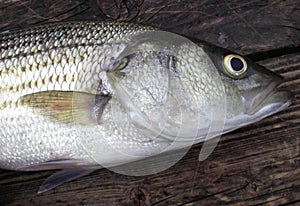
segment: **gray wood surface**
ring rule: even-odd
[[[203,162],[198,162],[198,155],[202,144],[195,145],[183,159],[174,166],[167,170],[157,174],[144,177],[135,177],[120,175],[104,169],[59,187],[41,195],[36,194],[38,188],[45,178],[52,174],[52,171],[36,172],[20,172],[0,170],[0,205],[133,205],[253,205],[257,204],[276,205],[300,205],[300,61],[300,2],[296,0],[265,0],[229,0],[225,1],[209,0],[194,1],[146,0],[85,1],[81,0],[5,0],[0,5],[0,31],[6,31],[41,23],[88,19],[93,20],[112,19],[118,21],[129,21],[156,26],[163,29],[206,41],[248,56],[269,69],[285,77],[287,86],[291,86],[295,96],[293,103],[289,108],[271,117],[223,136],[215,151]]]

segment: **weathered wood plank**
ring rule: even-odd
[[[202,144],[195,145],[183,159],[170,169],[154,175],[143,177],[133,177],[121,175],[105,170],[100,170],[90,175],[64,185],[41,195],[35,193],[43,180],[52,173],[51,171],[23,173],[19,172],[0,170],[0,205],[156,205],[247,205],[260,204],[273,205],[286,204],[295,205],[300,204],[300,88],[300,4],[298,0],[276,1],[261,1],[231,0],[220,3],[214,0],[207,0],[191,2],[157,0],[153,1],[117,1],[113,4],[108,1],[97,1],[69,0],[65,1],[51,0],[8,0],[0,6],[0,27],[2,31],[18,28],[33,24],[67,20],[90,19],[98,20],[109,19],[137,22],[156,26],[161,28],[208,41],[215,44],[246,54],[263,65],[286,78],[285,86],[291,86],[296,98],[292,105],[284,111],[266,119],[223,136],[220,143],[209,158],[203,162],[198,162],[198,155]]]

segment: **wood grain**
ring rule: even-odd
[[[285,77],[286,81],[283,86],[289,86],[295,95],[292,105],[284,111],[249,126],[245,127],[223,136],[220,143],[209,158],[202,162],[198,161],[199,152],[202,144],[195,145],[182,160],[169,169],[154,175],[142,177],[135,177],[120,175],[104,169],[40,195],[36,194],[38,188],[44,179],[53,173],[52,171],[38,172],[19,172],[0,170],[0,205],[117,205],[121,206],[138,205],[247,205],[261,204],[270,205],[300,205],[300,66],[300,3],[296,0],[277,1],[271,0],[262,1],[230,0],[222,2],[214,0],[186,1],[156,0],[152,1],[132,0],[98,1],[68,0],[64,1],[52,0],[6,0],[0,6],[0,27],[1,31],[11,30],[35,24],[57,21],[88,19],[97,20],[112,19],[118,21],[129,21],[151,25],[164,29],[207,41],[212,43],[247,55],[273,71]]]

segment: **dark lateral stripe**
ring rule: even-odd
[[[0,61],[4,61],[4,60],[8,61],[14,58],[18,58],[22,57],[33,56],[37,54],[41,54],[48,53],[49,55],[50,51],[58,50],[56,51],[67,49],[72,50],[70,51],[78,49],[80,47],[90,47],[101,46],[104,44],[85,43],[83,44],[79,44],[65,45],[54,47],[50,47],[35,51],[36,52],[23,52],[18,54],[14,53],[13,53],[10,55],[6,56],[2,58],[0,58]],[[50,57],[49,58],[50,60]]]

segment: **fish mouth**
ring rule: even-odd
[[[240,115],[231,120],[225,124],[223,132],[223,134],[253,123],[254,123],[274,114],[288,107],[292,102],[292,94],[290,91],[282,90],[280,91],[278,90],[268,96],[265,100],[261,102],[260,109],[258,109],[255,113],[251,114],[246,114]]]
[[[264,91],[256,96],[253,100],[251,105],[251,109],[246,112],[247,114],[252,116],[252,115],[257,117],[263,115],[263,119],[266,115],[261,114],[264,113],[268,114],[267,116],[271,115],[277,112],[282,110],[291,104],[293,96],[292,92],[288,91],[290,90],[280,88],[281,83],[271,83]]]
[[[243,114],[237,116],[229,120],[225,125],[223,133],[226,133],[241,127],[251,124],[274,114],[288,107],[292,103],[293,95],[289,90],[279,88],[281,82],[276,84],[270,84],[268,88],[261,94],[254,98],[255,100],[252,101],[251,110]]]
[[[257,117],[261,117],[258,119],[261,119],[276,113],[284,109],[289,106],[292,102],[292,96],[293,96],[291,92],[286,90],[276,90],[265,98],[258,107],[260,108],[260,109],[256,111],[253,115]]]

